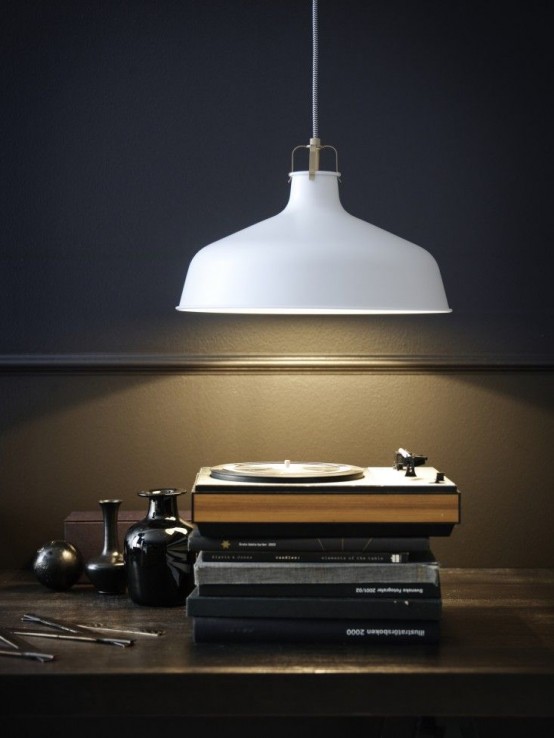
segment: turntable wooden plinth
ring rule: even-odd
[[[303,531],[308,535],[448,535],[461,518],[461,495],[456,485],[433,467],[419,467],[416,476],[408,477],[401,471],[387,467],[368,467],[354,478],[342,479],[331,475],[328,480],[300,481],[294,477],[268,473],[267,482],[253,470],[252,477],[236,475],[214,476],[210,467],[204,467],[199,472],[192,490],[192,520],[202,532],[248,535],[250,531],[260,534],[295,535]]]

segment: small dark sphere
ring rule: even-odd
[[[40,583],[53,590],[62,591],[67,590],[77,582],[84,569],[84,562],[81,552],[72,544],[64,540],[52,540],[37,550],[33,563],[33,572]]]

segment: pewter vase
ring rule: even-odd
[[[103,518],[103,547],[98,556],[90,558],[85,565],[85,572],[97,591],[102,594],[124,594],[126,587],[126,573],[123,552],[119,545],[118,534],[118,517],[121,500],[113,499],[99,500]]]

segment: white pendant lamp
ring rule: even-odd
[[[294,148],[293,155],[298,148],[309,149],[309,170],[290,172],[290,196],[287,206],[278,214],[202,248],[193,258],[189,266],[178,310],[197,312],[263,314],[338,314],[450,313],[438,265],[430,253],[418,246],[349,214],[341,205],[339,194],[339,171],[319,171],[319,154],[323,147],[318,136],[317,111],[318,63],[317,0],[312,2],[313,41],[313,135],[308,146]]]

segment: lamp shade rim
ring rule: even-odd
[[[450,308],[411,309],[344,307],[274,307],[254,306],[256,307],[214,305],[210,306],[196,305],[189,305],[181,303],[175,309],[181,312],[242,314],[279,315],[399,315],[413,315],[448,314],[454,311]]]

